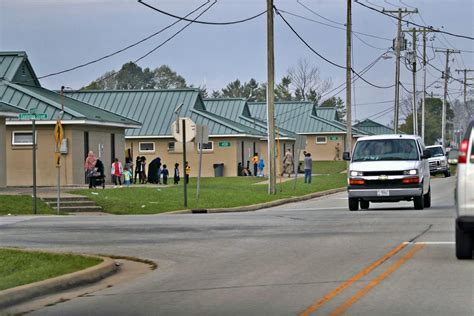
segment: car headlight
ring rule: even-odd
[[[441,166],[446,166],[446,161],[444,160],[443,159],[440,163]]]
[[[351,171],[350,174],[350,176],[354,177],[363,176],[363,173],[360,171]]]
[[[410,170],[406,170],[402,173],[405,175],[416,175],[418,174],[418,170],[417,169],[414,169]]]

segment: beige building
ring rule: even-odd
[[[68,97],[63,97],[59,94],[41,87],[24,52],[5,52],[0,54],[0,101],[4,104],[11,105],[26,111],[45,114],[45,120],[36,120],[36,130],[35,134],[37,153],[36,169],[37,185],[42,186],[51,186],[56,185],[57,173],[55,157],[55,144],[54,129],[57,119],[60,118],[64,129],[64,137],[61,148],[61,184],[66,185],[79,185],[85,183],[84,160],[89,150],[94,151],[104,163],[106,180],[110,181],[110,168],[113,158],[117,157],[123,161],[125,154],[125,129],[140,128],[139,123],[116,114],[95,107]],[[32,122],[9,118],[4,125],[0,122],[0,148],[4,148],[1,155],[6,156],[2,161],[6,166],[6,186],[31,186],[33,177],[33,139]],[[6,113],[3,109],[0,113]]]

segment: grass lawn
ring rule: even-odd
[[[315,174],[334,174],[339,173],[347,169],[347,162],[345,161],[313,161],[312,173]]]
[[[29,215],[33,214],[32,207],[32,197],[24,195],[0,195],[0,216],[9,214],[16,215]],[[42,201],[38,197],[37,202],[37,214],[56,214],[56,211],[49,207]]]
[[[277,184],[277,194],[272,196],[267,194],[268,185],[253,185],[257,182],[260,182],[265,179],[252,177],[201,178],[201,191],[199,205],[196,201],[196,178],[191,178],[188,188],[188,208],[224,208],[248,205],[270,201],[295,196],[299,196],[311,193],[346,186],[346,174],[313,176],[312,184],[303,184],[303,178],[300,174],[295,191],[293,187],[293,180]],[[170,185],[165,188],[158,187],[136,188],[132,187],[101,190],[77,190],[70,192],[83,195],[93,200],[107,212],[117,214],[153,214],[184,209],[183,202],[183,187],[182,180],[178,186]],[[99,193],[97,195],[91,192]]]
[[[0,290],[6,289],[43,280],[84,269],[93,266],[102,262],[102,260],[97,258],[93,258],[67,254],[55,254],[39,252],[29,252],[11,249],[0,249]]]

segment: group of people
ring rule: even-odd
[[[125,165],[123,166],[119,159],[115,158],[111,166],[111,171],[112,181],[116,187],[118,186],[122,186],[122,176],[123,178],[123,184],[128,187],[132,183],[137,184],[137,177],[139,184],[154,183],[168,185],[169,171],[166,164],[161,165],[161,159],[159,158],[153,160],[148,169],[148,178],[146,173],[147,161],[145,156],[137,156],[135,163],[130,158],[126,158]],[[91,150],[85,160],[84,168],[89,185],[89,188],[94,188],[98,185],[104,186],[105,182],[105,176],[103,164],[95,155]],[[180,176],[179,163],[175,163],[173,179],[175,184],[179,184]],[[189,182],[189,177],[192,169],[186,161],[185,172],[185,180],[188,185]]]

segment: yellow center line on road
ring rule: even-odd
[[[343,283],[338,287],[325,295],[325,296],[308,307],[298,315],[303,316],[307,316],[314,312],[320,308],[325,304],[341,293],[357,281],[374,270],[376,268],[405,248],[408,244],[402,243],[396,247],[392,250],[359,272],[351,278]]]
[[[414,254],[426,246],[423,244],[416,244],[413,248],[408,251],[405,255],[389,267],[382,273],[370,282],[369,282],[367,286],[360,290],[329,314],[331,316],[340,316],[356,302],[368,293],[372,289],[379,284],[397,270],[402,265],[411,258],[412,258]]]

